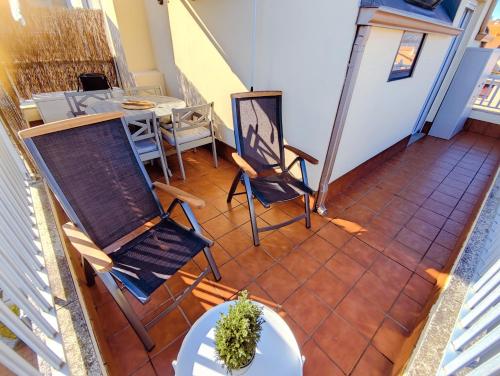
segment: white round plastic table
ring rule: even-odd
[[[248,376],[256,375],[263,376],[267,375],[280,376],[302,376],[303,361],[298,344],[292,332],[284,320],[275,312],[261,303],[254,303],[263,306],[263,317],[265,321],[262,326],[261,338],[257,345],[256,354],[250,366],[243,375]],[[227,375],[226,369],[216,359],[214,336],[216,323],[222,313],[227,313],[230,305],[235,304],[235,301],[223,303],[211,309],[202,315],[194,324],[184,339],[177,358],[173,363],[176,376],[196,375],[201,376]]]

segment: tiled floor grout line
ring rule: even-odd
[[[189,329],[187,329],[187,330],[183,332],[176,337],[170,342],[164,346],[158,352],[153,355],[152,356],[150,352],[147,353],[148,357],[148,362],[152,364],[151,365],[155,373],[158,374],[157,370],[156,372],[156,367],[154,366],[153,359],[154,358],[158,356],[181,338],[185,336],[189,331]],[[134,371],[134,372],[138,370],[140,367]]]
[[[305,285],[305,284],[307,281],[311,276],[310,276],[298,287],[300,288]],[[324,320],[321,321],[316,327],[316,329],[322,325],[322,323]],[[273,258],[275,260],[275,264],[274,262],[271,267],[277,263],[279,263],[280,262]],[[315,294],[314,295],[318,298],[324,303],[325,303],[327,302],[325,302]],[[325,305],[330,308],[331,312],[334,312],[334,308],[333,311],[328,304]],[[255,281],[256,280],[258,276],[253,277],[253,281]],[[304,242],[297,244],[294,246],[297,247]],[[313,334],[308,337],[308,339],[309,339],[313,337]],[[292,292],[287,299],[292,295],[293,295],[294,292]],[[318,232],[316,231],[312,233],[314,234]],[[341,303],[339,302],[338,301],[337,306]],[[237,258],[233,256],[232,258],[234,259]],[[354,286],[354,285],[350,288],[352,289]],[[260,275],[264,273],[259,274]]]
[[[307,339],[304,343],[313,338],[314,333],[331,314],[334,313],[335,308],[333,308],[328,304],[313,291],[306,287],[305,285],[313,275],[313,273],[300,283],[296,289],[291,292],[285,300],[281,304],[277,303],[275,304],[279,307],[282,307],[291,296],[297,291],[303,287],[308,289],[312,293],[329,309],[330,313],[316,326],[311,334],[307,333],[305,329],[298,323],[297,323],[301,328],[307,335]],[[260,286],[257,279],[267,271],[279,263],[281,265],[280,261],[282,260],[295,249],[299,247],[306,241],[317,233],[327,223],[312,232],[311,236],[298,243],[294,245],[293,249],[285,254],[281,257],[277,259],[273,256],[266,250],[265,246],[263,246],[264,251],[272,258],[274,262],[270,266],[260,273],[252,278],[251,283],[253,282]],[[324,266],[334,255],[334,254],[328,258],[320,268]],[[251,246],[239,253],[240,254],[253,247]],[[232,256],[232,259],[236,259],[238,256]],[[340,305],[340,301],[339,301],[336,306]],[[264,213],[266,212],[272,209],[267,209]],[[296,322],[292,317],[291,319]],[[278,207],[277,209],[282,210]],[[346,295],[349,293],[347,291]]]
[[[315,297],[325,305],[330,310],[329,314],[322,319],[315,327],[312,332],[308,335],[307,339],[304,343],[312,339],[324,354],[335,364],[341,369],[340,365],[337,364],[334,359],[331,358],[330,355],[324,352],[321,346],[318,345],[314,339],[315,333],[332,314],[339,315],[336,313],[336,309],[354,289],[357,283],[369,269],[369,267],[367,268],[363,267],[364,271],[348,289],[344,295],[336,304],[333,308],[318,295],[312,290],[308,289],[305,285],[310,278],[312,278],[312,275],[309,276],[299,288],[303,286],[313,293]],[[372,339],[373,339],[384,320],[382,321],[371,338],[368,341],[367,345],[360,356],[357,361],[352,368],[354,370],[357,364],[360,360],[365,352],[372,343]],[[333,258],[337,253],[342,251],[342,247],[350,241],[348,240],[347,242],[325,261],[321,267],[325,267],[329,260]],[[368,338],[363,334],[355,327],[349,322],[340,316],[345,323],[355,330],[365,338]],[[363,195],[356,201],[350,206],[354,206],[356,204],[365,205],[358,203],[372,188]],[[315,235],[316,234],[331,244],[327,239],[317,234],[319,229],[315,231]],[[283,303],[285,303],[293,294],[292,292]],[[389,317],[384,311],[384,318]],[[374,217],[378,216],[381,213],[377,212],[378,213]],[[381,254],[384,254],[378,250],[375,250]],[[386,208],[390,202],[383,207]],[[365,244],[371,247],[372,246],[366,243]],[[355,237],[355,234],[350,238]],[[329,222],[334,224],[331,220]],[[297,324],[302,327],[298,322]],[[354,260],[356,263],[358,262]],[[328,268],[326,268],[329,272]],[[302,328],[304,331],[306,330]],[[386,356],[382,354],[384,357]]]
[[[443,182],[455,169],[466,157],[471,149],[473,148],[473,145],[471,145],[467,152],[464,153],[460,159],[456,161],[452,168],[451,168],[449,173],[444,177],[440,181],[438,186],[434,188],[432,192],[426,197],[426,199],[430,197],[434,192],[436,192]],[[483,159],[483,161],[481,165],[476,171],[474,176],[471,180],[471,181],[464,190],[462,194],[458,199],[457,203],[453,208],[454,210],[457,209],[458,204],[470,185],[473,183],[475,177],[479,172],[479,171],[486,160],[489,153],[486,153],[486,155]],[[431,245],[434,243],[440,231],[447,231],[443,229],[444,225],[444,222],[443,225],[439,227],[439,231],[440,230],[432,240],[428,248],[419,261],[421,261],[427,254]],[[393,304],[386,312],[390,312],[397,300],[397,297]],[[398,296],[399,296],[404,293],[405,287],[403,287]],[[373,338],[375,337],[376,333],[375,333],[370,340],[369,345],[373,344],[372,343]],[[407,227],[406,226],[409,221],[408,221],[401,226],[405,227]],[[394,321],[389,315],[385,313],[385,317],[389,317]],[[376,216],[373,217],[380,216],[380,212],[379,211]],[[415,218],[415,214],[414,212],[411,218]],[[450,215],[446,217],[446,219],[450,219],[451,212]],[[390,203],[389,203],[384,206],[385,209]],[[412,271],[412,275],[417,273],[414,271]],[[392,239],[393,239],[398,236],[396,234]],[[399,324],[399,322],[395,320],[395,323]],[[358,360],[359,363],[360,358],[361,360],[362,354]],[[354,286],[355,285],[353,285],[350,290],[351,291]],[[423,207],[419,204],[419,208]],[[338,302],[337,305],[338,306],[341,302]],[[318,326],[319,328],[321,324],[316,327],[317,330]],[[311,337],[312,338],[314,337],[314,333]],[[420,305],[420,303],[416,302],[416,303]],[[364,349],[366,351],[368,347]],[[408,281],[405,286],[407,285],[409,281]],[[378,331],[380,327],[376,330]],[[321,297],[320,300],[322,300]],[[404,189],[407,187],[403,188]],[[362,197],[365,195],[361,196]],[[365,272],[366,274],[366,269]]]
[[[460,210],[456,208],[464,196],[470,186],[474,182],[474,178],[478,175],[481,168],[484,164],[486,162],[487,158],[491,151],[488,151],[485,156],[484,156],[480,166],[479,166],[474,174],[470,182],[464,190],[461,196],[457,198],[457,204],[453,207],[453,211],[446,218],[447,220],[451,219],[450,217],[454,210]],[[455,169],[467,156],[474,146],[474,143],[461,158],[457,162],[453,167],[449,173],[440,183],[434,190],[433,192],[437,191],[443,182],[452,174]],[[430,249],[434,243],[440,232],[443,231],[448,232],[444,228],[444,224],[439,228],[440,230],[434,238],[425,253],[422,257],[420,261],[424,259],[427,255]],[[400,292],[400,295],[404,293],[405,288]],[[390,311],[393,307],[395,303],[394,303],[389,310]],[[414,218],[414,214],[413,216],[412,218]],[[429,198],[430,196],[426,197]],[[445,194],[447,193],[442,193]],[[449,250],[452,251],[454,250]]]
[[[313,332],[309,337],[308,335],[308,340],[310,340],[314,336],[314,332],[316,331],[329,316],[328,314],[316,327]],[[335,308],[330,308],[330,305],[326,304],[320,297],[315,294],[314,295],[331,310],[330,314],[335,311]],[[311,275],[304,281],[302,283],[297,289],[297,290],[303,286],[305,287],[305,283],[309,280],[312,275]],[[287,255],[283,255],[283,257],[279,260],[277,260],[273,258],[275,261],[267,270],[273,266],[286,256]],[[355,282],[351,287],[347,293],[344,297],[344,299],[354,287],[356,284]],[[283,303],[284,303],[294,294],[296,290],[294,290]],[[294,248],[298,247],[301,244],[305,241],[304,239],[304,241],[295,245]],[[253,277],[253,281],[255,281],[255,283],[258,276]],[[343,299],[342,300],[338,302],[336,306],[337,306],[342,303],[341,302]],[[388,317],[388,316],[384,311],[384,316]],[[359,279],[363,276],[360,276],[356,282],[360,280]],[[363,353],[366,351],[368,347],[366,347]],[[359,360],[358,358],[358,363],[362,356],[362,353]],[[312,234],[316,234],[318,232],[316,231]],[[404,288],[402,289],[400,293],[401,294],[404,289]],[[383,207],[385,208],[388,204],[387,204]],[[370,338],[370,343],[368,344],[371,344],[371,340]],[[333,257],[333,256],[334,255],[330,256]],[[327,262],[326,260],[325,264]],[[259,274],[260,275],[264,273]],[[391,309],[387,310],[390,311],[390,310]],[[433,191],[434,192],[436,189]],[[237,257],[232,257],[235,258]],[[366,269],[365,272],[366,274]],[[378,212],[377,214],[379,214]],[[396,235],[397,237],[397,234]],[[437,238],[437,235],[436,236]],[[265,251],[265,248],[264,249]],[[423,259],[423,256],[422,257]],[[333,359],[332,360],[333,362]]]
[[[418,209],[408,216],[408,219],[402,223],[397,223],[401,228],[390,239],[391,242],[395,240],[402,229],[404,229],[412,219],[416,218],[417,211],[423,208],[423,202],[428,199],[436,192],[455,198],[456,202],[453,206],[451,212],[445,216],[445,220],[440,226],[436,226],[439,230],[432,240],[427,238],[430,242],[425,252],[420,256],[418,265],[428,256],[430,248],[436,243],[437,238],[441,232],[446,232],[445,227],[447,221],[452,220],[451,216],[456,210],[461,211],[461,208],[458,207],[468,192],[472,197],[477,196],[481,196],[482,193],[477,194],[478,186],[485,185],[482,179],[476,179],[481,175],[488,175],[488,172],[480,172],[486,163],[491,163],[489,157],[492,152],[492,145],[480,143],[481,138],[476,137],[475,139],[460,139],[455,141],[443,151],[440,150],[438,144],[431,144],[427,149],[432,150],[432,155],[427,159],[435,161],[430,165],[425,167],[419,175],[414,177],[406,184],[400,186],[398,191],[394,193],[393,186],[384,185],[384,180],[391,180],[392,178],[401,179],[400,176],[408,176],[408,169],[415,164],[418,157],[413,154],[407,154],[401,153],[391,158],[389,161],[394,161],[394,165],[398,168],[392,173],[391,166],[381,164],[376,170],[379,175],[375,175],[375,170],[369,174],[379,178],[367,180],[362,186],[362,195],[357,195],[357,199],[347,196],[350,201],[338,214],[339,217],[349,208],[355,205],[360,205],[365,206],[360,202],[366,195],[379,189],[391,194],[390,199],[381,207],[379,207],[375,210],[370,207],[366,207],[375,214],[362,227],[369,227],[378,218],[391,221],[390,219],[382,217],[383,212],[387,209],[396,198],[413,203],[413,202],[400,194],[409,189],[414,179],[428,175],[427,180],[433,181],[433,187],[431,192],[425,196],[425,200],[421,203],[417,204]],[[290,292],[286,298],[281,304],[277,304],[271,296],[268,296],[275,305],[284,311],[283,307],[290,298],[299,290],[304,288],[327,308],[327,314],[316,325],[309,333],[298,321],[287,313],[288,318],[294,322],[306,334],[301,346],[302,347],[311,340],[323,354],[340,369],[342,369],[316,341],[315,335],[320,327],[334,314],[342,318],[346,325],[352,328],[366,339],[368,338],[359,330],[348,321],[335,311],[355,288],[360,280],[370,270],[373,265],[374,261],[368,266],[362,263],[363,271],[354,282],[350,284],[348,288],[344,293],[341,299],[331,306],[311,287],[306,286],[310,279],[322,268],[338,279],[338,277],[325,265],[340,252],[344,254],[356,263],[360,263],[345,252],[344,248],[353,238],[357,239],[378,252],[377,259],[382,255],[411,272],[409,277],[388,309],[384,309],[377,307],[377,309],[383,312],[383,318],[352,367],[351,372],[356,369],[359,363],[370,346],[374,346],[373,341],[379,331],[385,320],[389,319],[400,327],[406,329],[403,325],[389,314],[398,300],[403,294],[420,306],[423,306],[412,297],[405,294],[405,290],[415,274],[420,278],[423,278],[417,273],[417,269],[413,270],[409,269],[398,261],[372,246],[361,238],[350,232],[350,238],[340,247],[333,245],[328,238],[319,235],[319,231],[326,226],[330,224],[334,225],[338,228],[343,229],[333,221],[333,219],[329,219],[324,222],[318,222],[318,226],[311,230],[307,237],[299,240],[295,237],[291,239],[286,232],[276,231],[288,239],[292,247],[278,257],[274,257],[263,245],[261,246],[265,253],[272,259],[272,263],[264,269],[251,276],[247,285],[241,289],[244,289],[254,283],[267,294],[267,290],[262,287],[257,280],[266,272],[277,265],[279,265],[292,275],[297,282],[297,286],[294,290]],[[329,244],[333,251],[326,259],[319,260],[307,252],[302,254],[309,257],[317,262],[319,266],[311,273],[304,278],[298,279],[294,273],[285,266],[284,261],[292,252],[296,251],[306,242],[314,236],[318,236]],[[206,220],[207,221],[220,216],[222,214],[234,227],[226,233],[214,239],[229,258],[225,262],[235,261],[238,266],[244,269],[244,265],[240,264],[237,258],[242,254],[252,248],[252,245],[234,255],[226,250],[218,241],[222,237],[236,229],[241,229],[248,234],[244,227],[248,225],[248,221],[238,225],[227,213],[246,204],[238,201],[238,204],[227,210],[219,210],[220,205],[214,207],[218,215]],[[459,197],[447,193],[448,191],[443,192],[438,189],[444,185],[450,185],[445,183],[446,179],[455,172],[457,174],[463,174],[465,170],[473,174]],[[153,357],[148,353],[148,360],[132,371],[135,372],[149,362],[155,374],[158,374],[152,360],[170,347],[180,338],[186,334],[189,328],[167,344],[163,344],[161,349]],[[460,153],[460,158],[454,161],[453,167],[447,167],[443,167],[442,163],[448,164],[453,154]],[[439,184],[434,186],[435,180],[443,168],[448,170],[447,174],[439,180]],[[224,195],[217,196],[217,200],[227,194],[226,189],[219,184],[213,182],[220,190],[224,191]],[[478,158],[482,159],[480,165],[471,171],[469,166],[473,166]],[[277,206],[276,209],[287,215],[289,215],[285,207]],[[437,167],[437,174],[427,173],[433,166]],[[220,294],[226,300],[226,293],[222,290],[216,294]],[[389,361],[388,357],[375,347],[380,354]],[[273,208],[258,213],[259,218],[266,212]],[[216,181],[223,181],[222,177],[217,177]],[[190,318],[184,318],[190,326]],[[422,221],[429,224],[434,224],[422,219]],[[477,187],[469,191],[470,186]],[[113,334],[121,332],[126,327]],[[442,214],[429,210],[438,215]],[[446,155],[451,151],[450,157]],[[465,213],[470,216],[472,213]],[[199,265],[195,262],[199,270]],[[227,168],[228,172],[232,169]],[[453,232],[452,235],[457,236]],[[486,147],[488,150],[484,151]]]
[[[427,196],[426,199],[430,198],[434,192],[438,191],[438,189],[449,176],[453,173],[455,169],[467,156],[469,152],[473,147],[472,145],[464,154],[455,164],[448,174],[442,179],[437,187],[433,189],[432,193]],[[444,224],[439,227],[439,232],[435,235],[433,239],[428,239],[432,241],[429,246],[421,257],[419,261],[420,262],[426,257],[430,249],[435,242],[441,231],[448,232],[444,228]],[[457,198],[457,203],[453,206],[453,210],[450,213],[446,218],[448,220],[453,212],[457,207],[460,201],[463,197],[467,190],[474,180],[475,175],[479,172],[480,166],[475,173],[475,174],[471,181],[464,190],[461,196]],[[481,164],[482,165],[486,159],[486,156]],[[415,218],[415,214],[413,214],[411,218]],[[424,207],[421,204],[419,207],[420,208]],[[442,193],[444,194],[449,196],[447,193]],[[407,222],[403,227],[406,227]],[[401,293],[405,290],[403,289]]]
[[[313,332],[310,336],[310,338],[313,338],[316,331],[329,316],[333,313],[335,313],[336,307],[338,307],[355,287],[357,283],[364,275],[368,270],[369,272],[370,267],[367,268],[363,267],[364,268],[364,272],[357,279],[349,288],[346,293],[340,301],[336,304],[335,308],[330,308],[330,305],[326,303],[323,299],[314,293],[314,295],[331,310],[330,315],[329,315],[323,319],[321,323],[317,325]],[[361,205],[365,206],[364,205],[360,203],[361,199],[366,196],[369,192],[371,190],[375,188],[371,188],[368,190],[361,196],[356,200],[353,200],[353,204],[347,207],[342,211],[344,211],[348,208],[357,204]],[[383,320],[382,321],[372,337],[370,338],[367,347],[364,349],[366,350],[371,343],[372,340],[376,334],[376,333],[382,324]],[[349,325],[359,333],[363,335],[364,338],[366,338],[357,328],[352,326],[349,322],[345,321]],[[367,225],[373,221],[373,218],[377,217],[380,215],[380,211],[375,214]],[[388,207],[393,199],[395,198],[392,198],[384,207],[379,210],[382,210]],[[383,252],[382,252],[377,249],[374,249],[380,254],[377,256],[383,255],[386,257]],[[360,240],[370,247],[373,248],[370,244],[364,242],[364,241],[365,240],[357,238]],[[327,260],[323,263],[325,264],[332,258],[333,258],[335,254],[334,254]],[[341,252],[343,247],[347,242],[340,248],[339,248],[337,252]],[[384,317],[389,317],[387,313],[385,311],[384,313]],[[407,186],[405,186],[405,187],[401,189],[407,189]],[[397,234],[392,238],[393,240],[397,235]],[[394,197],[395,196],[397,195],[393,193]],[[356,237],[354,234],[352,237]],[[327,239],[323,238],[327,241],[329,240]],[[404,287],[401,291],[401,293],[404,289]],[[375,186],[378,187],[377,183]],[[353,260],[356,262],[358,261]],[[361,355],[360,358],[361,360]]]
[[[397,302],[398,298],[402,295],[413,274],[417,274],[417,272],[410,270],[412,273],[409,278],[405,285],[400,291],[398,295],[391,306],[384,314],[384,319],[377,328],[373,335],[369,340],[368,344],[364,350],[363,353],[367,350],[369,346],[374,344],[372,342],[383,323],[385,319],[389,318],[395,323],[406,331],[410,330],[406,328],[397,321],[390,316],[389,313]],[[442,183],[453,171],[456,166],[468,155],[468,151],[455,163],[455,164],[448,174],[439,182],[439,185],[435,188],[433,190],[426,198],[427,199],[433,194]],[[353,290],[357,283],[370,268],[365,268],[365,270],[363,273],[349,289],[342,299],[337,303],[336,307],[338,307],[347,296]],[[426,251],[421,257],[419,261],[420,263],[424,259],[435,240],[439,236],[439,231],[432,240],[429,246]],[[314,333],[331,314],[334,313],[336,308],[330,310],[333,311],[327,317],[323,319],[321,323],[317,325],[310,337],[314,339]],[[391,199],[383,208],[382,207],[378,213],[374,216],[370,222],[371,223],[376,216],[377,218],[380,214],[380,211],[388,207],[393,199]],[[370,191],[368,190],[367,192],[351,205],[359,204],[360,199],[364,197]],[[315,294],[317,298],[329,307],[330,307],[325,301]],[[361,359],[363,355],[362,353],[353,368],[354,369]],[[461,198],[468,188],[473,181],[473,178],[471,181],[460,198]],[[402,229],[400,231],[404,228],[409,221],[409,220],[402,225]],[[399,232],[390,239],[395,240]],[[393,193],[393,195],[405,199],[405,198]],[[407,267],[394,260],[393,260],[402,266],[406,268]],[[443,230],[444,224],[438,229]],[[408,185],[401,189],[403,190],[407,189]],[[459,202],[452,208],[455,209]],[[415,214],[414,212],[411,218],[414,218]],[[423,205],[418,205],[420,209]],[[371,247],[371,244],[365,243],[366,244]],[[384,254],[384,253],[377,250],[379,253]],[[484,157],[483,164],[486,159]],[[341,248],[338,250],[340,251],[343,249]],[[330,358],[334,363],[334,360]],[[476,173],[478,172],[480,168],[479,168]],[[383,255],[387,258],[388,256]],[[420,305],[417,301],[416,303]],[[354,326],[353,328],[357,330]],[[446,218],[449,219],[449,216]],[[360,333],[358,329],[359,334]],[[469,150],[473,147],[470,148]],[[327,240],[329,239],[324,239]]]

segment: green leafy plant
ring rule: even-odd
[[[222,314],[217,322],[215,332],[215,340],[216,352],[218,360],[223,362],[229,372],[245,367],[251,362],[255,354],[256,347],[261,335],[262,325],[264,321],[262,317],[262,307],[255,304],[248,298],[248,293],[244,290],[239,296],[238,301],[230,307],[227,314]]]
[[[13,340],[17,338],[16,336],[7,326],[0,322],[0,337]],[[10,310],[16,315],[19,316],[20,312],[19,308],[13,304],[9,306]]]

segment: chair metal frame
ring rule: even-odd
[[[153,111],[143,111],[145,112],[134,115],[126,116],[125,119],[131,133],[131,137],[133,142],[149,139],[153,139],[156,145],[157,149],[146,153],[139,153],[139,149],[137,151],[142,162],[144,162],[156,159],[160,159],[161,164],[166,183],[169,184],[169,170],[163,143],[160,130],[156,116]],[[133,127],[137,128],[132,132],[131,128]]]
[[[86,109],[89,105],[85,103],[90,99],[99,100],[105,100],[110,99],[113,97],[111,89],[106,89],[104,90],[89,91],[75,92],[64,92],[65,98],[70,108],[71,113],[76,117],[77,116],[86,115]]]
[[[48,185],[56,197],[72,223],[67,225],[75,226],[80,235],[87,243],[87,248],[94,246],[93,251],[104,257],[108,257],[104,250],[99,249],[88,237],[85,229],[48,168],[33,142],[31,137],[62,130],[120,118],[136,160],[160,211],[160,219],[167,219],[179,204],[191,227],[191,229],[176,222],[176,224],[192,232],[198,237],[207,242],[208,246],[203,249],[208,265],[199,275],[190,286],[177,296],[172,304],[165,308],[144,325],[125,297],[110,271],[111,268],[104,268],[93,260],[82,253],[82,262],[87,285],[92,287],[95,283],[95,275],[99,277],[116,302],[130,324],[140,339],[147,351],[151,351],[155,345],[147,330],[157,323],[162,318],[178,306],[183,299],[196,287],[210,271],[213,275],[215,280],[219,281],[221,276],[210,248],[213,242],[202,234],[201,228],[192,211],[188,202],[191,195],[174,188],[168,192],[175,197],[166,212],[160,202],[154,188],[164,189],[170,186],[163,187],[157,183],[152,183],[136,150],[132,145],[132,139],[127,124],[122,117],[121,112],[92,115],[52,123],[18,132],[39,167]],[[115,244],[123,242],[123,238],[106,247],[107,250],[114,248]],[[81,244],[81,238],[79,241],[71,243],[78,251]],[[128,235],[139,236],[142,232],[134,232]],[[68,236],[68,231],[63,227]]]
[[[279,135],[279,164],[273,164],[266,166],[275,173],[277,169],[284,173],[288,173],[295,164],[299,162],[302,182],[306,186],[308,186],[308,180],[305,160],[313,164],[319,163],[316,159],[294,147],[284,144],[283,139],[282,112],[282,91],[255,91],[257,92],[237,93],[231,95],[233,119],[236,146],[237,154],[233,152],[233,158],[238,165],[239,169],[231,185],[227,198],[227,203],[231,202],[233,196],[245,194],[247,198],[248,206],[251,222],[254,246],[258,246],[260,243],[259,233],[278,229],[304,219],[306,228],[311,228],[310,194],[306,192],[303,194],[304,200],[304,213],[288,220],[274,225],[259,227],[257,225],[257,217],[253,200],[255,197],[266,208],[271,207],[258,194],[252,190],[251,183],[251,179],[257,178],[258,174],[249,163],[245,161],[240,140],[243,136],[240,134],[239,99],[245,100],[253,98],[274,97],[277,101],[277,124]],[[285,149],[286,149],[297,155],[288,166],[285,163]],[[243,183],[245,190],[244,192],[236,192],[239,182]]]
[[[183,180],[187,179],[186,178],[182,157],[182,152],[207,144],[212,144],[212,150],[214,166],[218,167],[217,153],[216,146],[216,141],[213,124],[213,102],[207,104],[194,106],[178,109],[172,109],[172,126],[167,128],[163,127],[161,132],[172,132],[175,142],[175,154],[176,152]],[[183,132],[202,127],[208,128],[210,132],[210,136],[197,139],[183,143],[179,143],[178,138]],[[208,110],[206,115],[200,112],[207,109]],[[174,152],[168,153],[167,151],[167,155],[173,155]]]

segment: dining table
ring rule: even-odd
[[[105,100],[97,101],[88,105],[86,112],[89,114],[111,112],[116,111],[120,111],[124,113],[124,118],[135,116],[145,111],[149,112],[153,111],[160,122],[166,124],[171,123],[172,110],[176,108],[182,108],[186,107],[186,103],[182,100],[174,97],[151,95],[147,95],[143,96],[125,96],[115,97]],[[148,101],[154,103],[154,107],[147,109],[124,109],[121,104],[130,100],[135,101]]]
[[[146,95],[144,96],[119,96],[104,100],[96,101],[88,105],[86,112],[88,114],[105,113],[107,112],[122,111],[124,120],[128,117],[134,117],[143,112],[154,112],[159,122],[160,126],[169,129],[172,125],[172,110],[176,108],[182,108],[186,107],[186,103],[182,100],[174,97],[153,95]],[[128,101],[148,101],[154,103],[154,107],[147,109],[126,109],[122,107],[122,104]],[[171,170],[167,166],[167,173],[169,177],[173,176]]]

